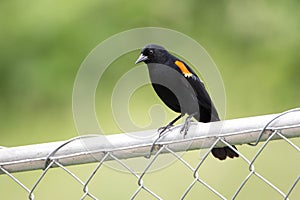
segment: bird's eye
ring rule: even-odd
[[[150,55],[154,53],[154,51],[153,50],[149,50],[149,53]]]

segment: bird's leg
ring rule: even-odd
[[[179,116],[174,119],[169,123],[165,126],[161,127],[158,129],[159,135],[157,139],[153,142],[148,156],[144,156],[147,158],[150,158],[152,152],[153,152],[155,144],[164,134],[166,130],[173,126],[174,123],[180,119],[183,115],[181,113]]]
[[[185,123],[184,122],[182,129],[181,127],[180,134],[181,132],[184,136],[184,138],[187,133],[190,127],[191,123],[191,118],[195,116],[197,113],[192,113],[194,114],[191,114],[186,118]]]
[[[174,124],[175,122],[179,120],[179,119],[183,117],[183,116],[181,113],[179,116],[174,119],[165,126],[161,127],[158,129],[159,135],[160,138],[161,136],[166,130],[171,128]]]

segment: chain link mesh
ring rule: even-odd
[[[300,177],[298,173],[290,182],[288,186],[282,187],[274,180],[266,175],[256,168],[257,161],[260,159],[268,159],[263,152],[270,146],[271,140],[280,138],[280,144],[286,143],[283,148],[288,146],[297,152],[293,154],[295,161],[300,159],[300,151],[298,139],[293,140],[286,137],[282,134],[281,130],[268,130],[269,122],[261,131],[262,134],[266,130],[271,131],[266,141],[258,143],[260,138],[253,144],[249,144],[256,147],[250,147],[255,154],[251,156],[244,154],[242,150],[238,151],[234,148],[222,137],[217,137],[215,141],[200,159],[196,158],[189,159],[176,152],[170,148],[168,144],[164,145],[149,159],[147,159],[147,164],[143,171],[138,173],[125,162],[117,157],[113,152],[103,152],[104,156],[97,164],[89,165],[89,170],[85,167],[83,167],[88,178],[83,179],[79,169],[65,166],[54,155],[61,147],[54,150],[45,160],[46,165],[43,172],[37,171],[40,175],[36,178],[29,176],[34,182],[32,186],[26,181],[19,180],[18,175],[11,173],[0,163],[0,171],[2,174],[0,177],[0,183],[4,176],[9,177],[3,183],[13,181],[15,186],[20,188],[24,193],[24,198],[35,199],[35,194],[38,193],[38,199],[46,199],[38,191],[40,187],[46,187],[48,174],[53,170],[61,170],[70,177],[69,181],[73,180],[79,184],[82,191],[80,199],[103,199],[105,195],[101,196],[103,189],[95,187],[95,183],[92,183],[97,176],[101,176],[102,171],[107,171],[103,165],[107,160],[112,160],[118,164],[125,171],[131,176],[130,180],[120,184],[125,184],[135,183],[135,190],[126,192],[129,196],[123,199],[159,199],[172,199],[165,195],[161,196],[163,188],[158,189],[149,183],[148,177],[156,173],[150,173],[150,169],[158,160],[162,152],[167,152],[167,156],[172,156],[178,163],[185,172],[178,171],[178,174],[174,177],[162,177],[156,182],[160,182],[164,179],[168,179],[167,184],[172,184],[172,182],[180,181],[181,173],[190,176],[190,183],[184,188],[177,189],[174,185],[174,190],[181,190],[181,195],[176,199],[192,199],[189,196],[192,191],[196,192],[198,197],[207,198],[201,191],[205,190],[210,194],[213,199],[239,199],[240,195],[247,186],[249,182],[254,181],[266,186],[277,193],[278,199],[296,199],[296,195],[300,195],[299,181]],[[202,168],[209,159],[209,155],[211,151],[216,145],[222,143],[224,147],[227,146],[240,155],[240,168],[248,168],[245,174],[237,187],[232,186],[233,191],[232,194],[223,191],[216,187],[203,177]],[[278,172],[278,176],[284,178],[288,171],[282,169]],[[116,173],[118,178],[122,172],[112,170],[108,173]],[[66,185],[59,185],[66,190],[74,190]],[[0,197],[5,193],[3,184],[1,187]],[[122,190],[122,186],[113,189],[116,193]],[[287,165],[279,160],[277,168],[281,165]],[[64,148],[68,148],[69,141],[64,144]],[[197,193],[198,185],[203,186]],[[58,185],[61,177],[56,177]],[[71,199],[71,197],[64,196],[63,199]],[[118,180],[111,180],[117,185]],[[227,160],[224,162],[231,162],[234,160]],[[231,180],[226,180],[229,185]],[[115,194],[111,194],[111,200]],[[95,182],[100,183],[101,179]],[[252,191],[254,193],[259,191]],[[93,188],[91,191],[90,186]],[[124,181],[125,179],[119,179]],[[56,169],[53,168],[55,165]],[[293,163],[288,164],[293,165]]]

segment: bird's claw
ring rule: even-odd
[[[191,120],[192,116],[188,116],[185,121],[185,122],[182,127],[180,131],[181,135],[182,133],[184,137],[185,137],[191,125]]]
[[[166,126],[161,127],[158,129],[159,135],[160,137],[166,130],[170,131],[171,127],[172,127],[174,126],[169,124]]]
[[[182,133],[184,137],[185,137],[188,131],[190,125],[190,121],[189,123],[185,123],[182,127],[180,131],[181,135]]]

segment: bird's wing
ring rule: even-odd
[[[192,87],[194,90],[197,96],[198,101],[200,108],[200,112],[204,112],[208,114],[211,114],[211,120],[209,121],[218,121],[219,117],[216,109],[204,85],[204,84],[196,74],[185,62],[179,60],[175,60],[175,65],[179,68],[181,72]]]

